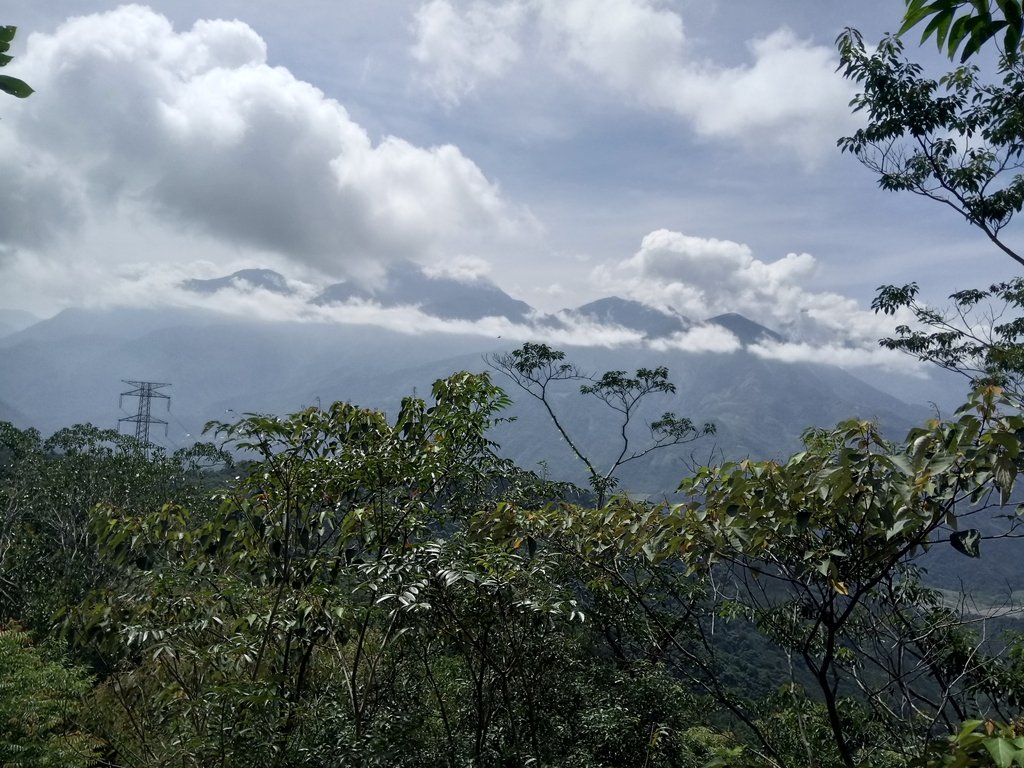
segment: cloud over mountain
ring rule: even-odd
[[[862,308],[854,299],[832,292],[810,290],[806,286],[818,266],[813,255],[790,253],[774,261],[758,260],[747,245],[733,241],[699,237],[662,229],[645,235],[637,253],[613,266],[598,266],[591,275],[597,285],[619,290],[655,306],[670,307],[688,316],[701,317],[736,312],[783,333],[787,341],[769,338],[759,341],[755,351],[764,356],[787,360],[822,361],[826,359],[842,365],[888,365],[907,368],[911,361],[877,346],[878,338],[892,334],[895,324],[912,320],[903,314],[894,319]]]

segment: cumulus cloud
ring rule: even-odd
[[[516,35],[526,16],[526,4],[521,2],[493,3],[476,0],[462,9],[456,9],[449,0],[431,0],[419,8],[415,16],[416,42],[412,50],[413,57],[424,69],[424,80],[441,101],[452,106],[473,90],[482,80],[500,77],[521,57],[521,47]]]
[[[50,34],[31,35],[18,70],[37,92],[0,122],[0,246],[45,249],[83,224],[155,217],[226,244],[283,255],[326,272],[344,273],[371,262],[401,257],[425,260],[479,238],[511,237],[529,225],[529,217],[507,205],[498,188],[456,146],[419,147],[393,135],[374,142],[338,102],[268,61],[265,43],[253,29],[239,21],[199,21],[186,31],[176,31],[167,18],[142,6],[125,6],[113,11],[70,19]]]
[[[831,48],[801,39],[785,27],[748,41],[749,62],[730,67],[702,58],[687,42],[683,17],[651,0],[509,0],[488,4],[484,13],[479,0],[457,6],[450,0],[432,0],[420,9],[414,55],[444,100],[451,104],[486,81],[502,77],[522,54],[527,29],[539,28],[539,41],[532,53],[570,71],[583,73],[641,105],[672,112],[689,122],[699,136],[741,142],[763,149],[766,144],[788,147],[810,163],[834,148],[834,138],[852,121],[847,106],[854,91],[836,72],[836,56]],[[522,20],[528,14],[534,26]]]
[[[640,87],[646,92],[657,83],[652,80],[663,76],[668,69],[680,66],[684,48],[683,21],[677,13],[658,8],[648,0],[539,0],[534,5],[549,45],[561,50],[568,61],[581,66],[602,78],[614,88],[634,92]]]
[[[657,230],[644,237],[638,252],[616,265],[597,267],[591,277],[602,290],[616,290],[650,305],[673,309],[698,320],[735,311],[784,335],[786,342],[763,342],[751,348],[756,354],[781,360],[831,362],[840,365],[880,365],[906,367],[914,365],[907,357],[877,347],[878,338],[892,334],[895,325],[914,321],[904,313],[895,318],[871,312],[853,299],[833,292],[808,290],[804,285],[818,267],[812,255],[791,253],[773,261],[758,260],[747,245],[733,241],[699,237],[667,230]],[[700,346],[702,339],[695,338],[690,341]]]

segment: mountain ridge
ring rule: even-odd
[[[85,420],[111,428],[133,408],[117,406],[123,378],[171,382],[168,448],[180,447],[198,437],[206,421],[238,418],[244,412],[285,413],[318,402],[344,400],[394,413],[403,395],[428,393],[433,381],[461,369],[487,373],[516,400],[512,413],[519,421],[495,435],[512,457],[526,467],[547,460],[551,470],[581,480],[576,464],[533,401],[485,364],[485,354],[511,350],[515,342],[467,334],[427,333],[412,335],[376,327],[338,324],[259,321],[162,309],[147,319],[143,310],[77,310],[63,321],[47,322],[0,341],[0,402],[21,416],[20,423],[45,432]],[[701,452],[715,445],[730,458],[781,458],[799,448],[801,431],[810,426],[828,426],[845,417],[878,418],[895,438],[930,415],[926,408],[905,404],[835,367],[768,360],[742,349],[731,353],[660,351],[639,344],[612,348],[562,346],[568,358],[589,373],[666,365],[678,393],[653,403],[650,419],[670,409],[699,423],[714,421],[720,429],[716,437],[693,446]],[[570,426],[600,455],[615,437],[606,433],[610,415],[600,404],[580,395],[578,383],[567,382],[557,391],[557,405],[566,411]],[[669,492],[682,476],[679,454],[667,450],[625,473],[623,482],[646,493]]]
[[[672,309],[654,306],[637,299],[610,295],[553,313],[541,313],[522,300],[516,299],[485,277],[461,279],[441,274],[430,274],[412,262],[399,262],[391,266],[379,280],[364,282],[350,280],[324,285],[311,300],[313,305],[328,306],[346,304],[353,301],[370,302],[386,308],[407,306],[416,307],[425,314],[443,320],[477,321],[487,317],[502,317],[516,324],[534,324],[540,327],[566,328],[569,321],[573,320],[634,331],[647,340],[666,339],[700,325],[714,324],[726,329],[746,345],[766,340],[783,341],[783,335],[738,313],[732,312],[696,321]],[[232,288],[261,288],[277,294],[293,293],[284,275],[268,269],[247,269],[217,278],[184,280],[180,286],[192,292],[209,295]]]

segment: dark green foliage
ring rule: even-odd
[[[16,619],[35,632],[45,632],[63,608],[78,604],[92,589],[106,582],[112,572],[100,559],[90,526],[94,508],[100,503],[123,509],[149,509],[173,498],[202,510],[209,495],[197,483],[201,470],[212,463],[223,464],[229,457],[207,445],[199,445],[168,456],[159,451],[151,454],[133,438],[84,424],[61,430],[44,441],[35,430],[21,431],[6,423],[0,423],[0,619]]]
[[[83,669],[69,665],[58,653],[38,648],[32,644],[28,634],[14,624],[0,630],[0,764],[8,768],[83,768],[96,764],[99,741],[79,726],[84,697],[91,688],[91,680]]]
[[[734,717],[749,746],[780,764],[792,764],[794,742],[817,752],[816,743],[827,743],[836,763],[852,767],[884,751],[887,760],[915,755],[944,724],[950,728],[981,706],[1000,713],[1009,703],[1008,693],[993,684],[1012,668],[991,654],[964,624],[964,616],[940,605],[937,594],[920,585],[915,563],[919,554],[942,541],[955,541],[972,555],[978,554],[971,529],[961,527],[961,517],[979,513],[968,502],[1006,503],[1020,469],[1019,435],[1024,433],[1024,420],[997,387],[978,390],[954,422],[936,422],[912,432],[904,443],[887,443],[869,422],[848,422],[831,431],[809,433],[805,450],[784,463],[747,461],[702,469],[681,487],[693,501],[656,508],[617,499],[602,511],[560,507],[543,514],[500,510],[482,524],[490,537],[532,537],[540,550],[554,549],[587,564],[579,579],[588,586],[587,614],[614,642],[615,651],[625,658],[655,653],[670,669]],[[749,622],[790,662],[790,677],[808,681],[827,731],[815,738],[766,725],[746,686],[733,683],[714,631],[730,632],[738,620]]]
[[[19,98],[25,98],[33,93],[33,89],[25,82],[17,78],[6,75],[0,75],[0,91]],[[13,59],[7,52],[16,33],[16,26],[0,26],[0,68],[10,64]]]
[[[977,766],[990,766],[996,768],[1010,768],[1024,764],[1024,724],[1019,720],[1007,723],[990,720],[974,720],[965,721],[957,732],[945,740],[934,742],[920,759],[913,764],[922,768],[965,768]]]
[[[806,450],[784,464],[748,462],[704,469],[683,485],[692,501],[660,507],[616,497],[600,508],[549,502],[572,490],[517,469],[499,457],[487,435],[508,399],[485,375],[458,374],[435,384],[430,403],[407,397],[395,420],[343,402],[282,417],[252,415],[210,428],[252,459],[212,498],[202,467],[224,456],[210,447],[171,457],[149,455],[134,440],[84,426],[61,432],[49,440],[5,426],[2,452],[10,612],[32,617],[43,635],[60,614],[74,654],[99,674],[87,708],[60,726],[98,735],[110,766],[587,766],[801,766],[902,765],[981,706],[1003,720],[1022,695],[1019,649],[981,643],[958,614],[917,581],[915,554],[944,540],[977,555],[970,527],[955,527],[963,498],[1004,498],[1016,479],[1024,423],[995,386],[980,390],[955,422],[930,424],[894,445],[861,421],[808,433]],[[614,371],[583,385],[609,400],[669,387],[664,370],[639,370],[635,377]],[[54,547],[41,531],[58,531],[80,549]],[[54,586],[29,569],[29,554]]]
[[[499,503],[519,503],[560,489],[507,466],[484,435],[506,399],[484,376],[458,374],[434,385],[432,406],[408,397],[393,425],[382,414],[342,403],[281,418],[254,416],[213,429],[259,457],[223,496],[218,512],[198,518],[177,503],[139,512],[108,506],[95,525],[101,553],[120,578],[76,615],[99,653],[124,660],[99,694],[107,717],[99,726],[125,765],[360,765],[515,764],[562,748],[557,732],[578,720],[578,701],[539,692],[566,687],[557,681],[566,669],[579,669],[576,627],[583,618],[555,560],[533,556],[529,546],[499,547],[465,539],[461,532],[471,512]]]
[[[987,43],[1002,36],[1000,43],[1004,54],[1015,54],[1019,51],[1024,30],[1024,14],[1019,0],[905,0],[906,10],[899,34],[903,34],[927,21],[921,35],[922,44],[933,36],[940,51],[944,48],[951,60],[962,49],[960,58],[962,62],[975,55]]]

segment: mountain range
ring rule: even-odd
[[[119,396],[132,388],[122,380],[171,382],[169,413],[157,402],[152,415],[169,423],[153,426],[152,439],[173,449],[198,439],[207,420],[230,420],[245,412],[283,412],[340,399],[393,412],[405,394],[427,394],[432,381],[458,370],[486,371],[485,354],[512,350],[519,342],[476,334],[433,331],[405,333],[373,325],[330,322],[272,322],[229,315],[210,309],[158,307],[150,308],[71,309],[0,336],[0,418],[47,432],[84,420],[111,427],[134,412],[135,400]],[[931,414],[923,402],[907,403],[835,366],[767,360],[747,350],[755,342],[781,339],[780,334],[736,313],[694,321],[673,310],[614,296],[545,316],[485,280],[459,280],[403,266],[372,286],[341,282],[321,288],[307,300],[316,307],[358,300],[390,308],[415,304],[426,316],[470,321],[497,316],[543,329],[580,321],[628,329],[645,341],[670,338],[702,324],[717,324],[737,337],[740,347],[731,353],[694,352],[642,343],[615,346],[563,346],[568,358],[591,373],[667,365],[678,392],[652,403],[645,416],[656,417],[669,409],[698,423],[715,422],[718,432],[681,451],[661,451],[629,466],[622,476],[624,486],[650,495],[672,491],[689,462],[719,457],[783,457],[799,447],[801,431],[852,417],[876,419],[896,438]],[[541,462],[552,475],[583,480],[579,465],[536,404],[492,371],[516,402],[511,411],[518,421],[497,430],[495,437],[509,455],[531,468]],[[575,383],[554,391],[554,404],[563,414],[572,434],[590,448],[598,462],[610,461],[615,439],[615,416],[601,402],[581,396]],[[191,280],[181,286],[213,307],[232,290],[293,294],[292,283],[276,272],[254,268],[211,280]]]
[[[438,319],[476,321],[486,318],[503,318],[514,323],[532,324],[539,327],[566,327],[575,320],[634,331],[646,340],[667,338],[701,324],[670,308],[657,308],[635,300],[614,296],[605,297],[574,308],[565,308],[558,313],[545,315],[536,311],[526,302],[513,298],[492,282],[482,277],[463,279],[440,274],[430,274],[411,262],[402,261],[392,265],[378,280],[370,282],[347,281],[330,284],[320,288],[309,302],[319,306],[341,305],[356,302],[372,303],[383,308],[414,307],[424,314]],[[242,290],[260,290],[279,295],[291,295],[296,293],[284,276],[270,269],[244,269],[219,278],[186,280],[180,286],[188,291],[211,297],[221,291]],[[767,339],[781,341],[781,335],[736,313],[727,313],[701,321],[724,327],[746,345]]]

